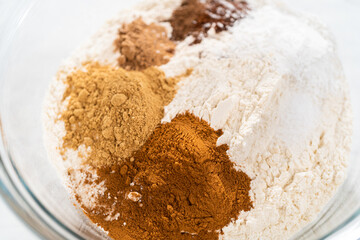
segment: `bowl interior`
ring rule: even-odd
[[[98,29],[107,18],[123,8],[134,4],[139,1],[119,1],[113,0],[97,1],[93,0],[83,1],[51,1],[40,0],[25,4],[21,8],[17,7],[9,16],[8,29],[8,34],[2,41],[3,46],[0,61],[0,126],[2,130],[4,146],[3,159],[5,166],[18,188],[32,206],[40,212],[39,216],[45,221],[52,221],[70,235],[84,238],[99,239],[104,237],[99,230],[91,224],[78,208],[74,207],[54,167],[47,157],[43,144],[41,115],[43,98],[50,83],[63,59],[70,55],[72,51]],[[348,178],[337,194],[331,201],[317,220],[310,224],[293,238],[316,239],[329,233],[352,216],[358,214],[360,203],[360,191],[358,187],[360,172],[359,152],[360,148],[360,97],[357,93],[360,88],[360,81],[356,81],[359,74],[360,57],[359,48],[356,44],[360,43],[360,33],[355,37],[350,25],[355,23],[355,16],[360,22],[360,17],[356,17],[360,7],[354,8],[349,2],[337,10],[335,5],[332,11],[325,12],[320,4],[313,4],[310,0],[306,0],[302,4],[306,9],[308,3],[313,12],[319,11],[330,25],[339,42],[340,55],[343,61],[352,92],[352,98],[354,113],[354,141]],[[300,5],[295,0],[288,0],[289,4]]]

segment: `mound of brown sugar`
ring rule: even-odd
[[[158,124],[163,116],[163,107],[171,101],[175,93],[176,78],[166,78],[163,72],[154,68],[150,68],[140,72],[118,69],[108,66],[102,66],[96,63],[90,63],[85,66],[86,70],[79,70],[72,73],[67,77],[65,82],[68,86],[62,99],[68,99],[66,110],[60,115],[65,124],[66,134],[63,139],[63,149],[70,148],[76,150],[82,144],[91,148],[90,155],[83,162],[95,166],[109,165],[120,162],[131,155],[142,146]]]
[[[148,25],[144,23],[142,19],[139,18],[129,24],[124,24],[119,31],[119,38],[114,42],[121,55],[119,59],[118,58],[119,65],[129,70],[141,70],[153,66],[158,66],[167,63],[173,55],[175,50],[175,44],[168,39],[165,28],[154,23]]]
[[[113,239],[204,239],[208,240],[217,239],[221,233],[221,229],[237,218],[240,211],[249,211],[252,205],[249,195],[250,179],[245,173],[236,170],[226,154],[228,149],[227,145],[216,146],[217,139],[222,133],[211,128],[209,124],[188,113],[175,117],[171,122],[158,126],[141,149],[124,163],[97,169],[98,178],[97,183],[104,182],[107,189],[104,195],[100,197],[97,206],[92,210],[84,208],[89,218],[106,230]],[[110,211],[113,215],[107,216]]]
[[[207,0],[203,1],[197,0],[183,0],[182,4],[174,11],[172,16],[169,21],[173,29],[172,36],[172,40],[180,41],[185,39],[187,36],[191,35],[195,38],[194,43],[200,43],[203,37],[207,37],[207,33],[213,26],[216,32],[220,32],[226,30],[235,23],[236,20],[244,18],[249,8],[246,1],[232,0]]]

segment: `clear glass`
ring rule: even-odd
[[[1,194],[24,221],[43,237],[49,239],[102,239],[106,238],[99,230],[90,223],[80,210],[73,205],[55,169],[47,158],[43,144],[41,114],[43,97],[49,84],[62,61],[80,44],[96,31],[107,18],[123,8],[134,4],[139,1],[102,0],[72,1],[41,0],[33,1],[20,0],[7,2],[6,8],[0,8],[0,135],[0,178],[1,176],[0,189]],[[288,0],[289,3],[322,15],[332,28],[339,42],[340,53],[351,88],[354,112],[354,139],[350,165],[347,179],[341,188],[317,219],[298,233],[293,239],[315,239],[340,236],[350,236],[356,239],[360,236],[360,189],[359,185],[360,169],[359,155],[360,145],[360,97],[357,93],[360,89],[359,72],[360,58],[360,33],[356,28],[356,22],[360,22],[360,17],[357,17],[360,7],[356,1],[345,1],[335,0],[329,1],[319,0],[316,4],[309,0],[300,1]]]

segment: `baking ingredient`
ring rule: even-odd
[[[213,27],[217,33],[226,30],[235,23],[235,21],[244,17],[249,9],[246,1],[230,0],[208,0],[204,1],[198,0],[183,0],[180,6],[174,11],[172,16],[169,20],[173,29],[172,36],[172,40],[183,40],[190,35],[194,37],[195,39],[193,43],[200,43],[203,37],[207,37],[207,32]]]
[[[130,157],[132,153],[140,148],[151,134],[163,116],[163,107],[170,102],[175,93],[175,85],[177,80],[173,78],[166,78],[162,72],[154,68],[150,68],[141,72],[129,71],[101,65],[97,63],[88,63],[83,70],[78,70],[69,75],[66,79],[67,88],[63,96],[63,100],[68,99],[67,109],[62,113],[61,119],[65,124],[66,134],[63,138],[63,149],[78,149],[81,144],[91,148],[91,154],[83,161],[93,166],[109,165]]]
[[[156,23],[147,24],[140,18],[139,18],[128,24],[124,24],[119,30],[119,38],[114,42],[121,55],[118,59],[119,65],[129,70],[141,70],[153,66],[158,66],[167,63],[174,53],[175,47],[175,43],[174,43],[168,39],[166,29],[162,26],[155,24]]]
[[[149,138],[141,149],[130,158],[126,162],[98,169],[98,183],[104,182],[106,189],[104,196],[98,199],[98,206],[86,212],[90,219],[106,230],[113,239],[124,239],[127,235],[134,239],[217,239],[222,228],[237,218],[240,211],[249,211],[252,205],[249,194],[250,180],[243,172],[235,170],[234,165],[229,159],[226,153],[228,149],[227,145],[216,146],[217,139],[222,134],[221,130],[215,131],[204,121],[188,113],[176,116],[171,122],[159,126]],[[114,216],[109,215],[109,208]]]

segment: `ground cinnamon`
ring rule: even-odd
[[[207,0],[203,1],[197,0],[183,0],[181,5],[174,11],[169,21],[173,29],[171,40],[179,41],[183,40],[190,35],[195,38],[194,43],[200,43],[203,37],[206,37],[209,30],[213,27],[217,33],[226,30],[235,23],[236,20],[244,18],[249,9],[247,2],[239,0]]]
[[[216,146],[217,139],[222,133],[211,128],[209,124],[189,113],[176,116],[171,122],[158,126],[139,151],[122,163],[97,169],[98,178],[97,183],[104,182],[107,189],[105,193],[99,200],[97,206],[93,209],[84,209],[89,218],[106,230],[113,239],[208,239],[218,239],[222,228],[237,218],[240,211],[248,211],[253,206],[249,196],[250,179],[245,173],[236,170],[226,153],[228,149],[227,145]]]

